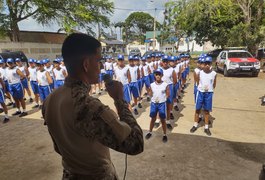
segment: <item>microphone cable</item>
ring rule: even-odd
[[[126,178],[127,168],[127,153],[125,156],[125,168],[123,180],[127,179]]]

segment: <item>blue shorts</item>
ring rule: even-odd
[[[153,118],[157,116],[157,113],[159,113],[159,117],[162,119],[166,119],[166,102],[161,103],[157,103],[151,102],[150,111],[150,117]]]
[[[128,103],[130,103],[131,99],[130,93],[130,89],[129,84],[125,84],[127,85],[123,85],[124,100]]]
[[[152,72],[150,75],[149,73],[150,84],[154,82],[155,80],[154,74]]]
[[[55,80],[54,85],[55,90],[56,89],[59,88],[59,87],[64,85],[64,80]]]
[[[32,90],[34,94],[39,94],[39,87],[37,81],[30,81],[30,83]]]
[[[54,84],[55,80],[52,76],[52,83],[49,85],[51,90],[55,89],[54,88]]]
[[[5,84],[5,90],[6,92],[10,92],[10,87],[8,81],[9,80],[5,80],[4,82]]]
[[[131,82],[129,85],[131,94],[132,94],[134,98],[138,98],[140,94],[139,91],[138,83],[136,82]]]
[[[181,78],[184,79],[185,79],[186,75],[185,77],[185,70],[182,74],[181,72]]]
[[[173,98],[176,98],[178,94],[179,84],[179,82],[177,82],[174,86],[174,93]]]
[[[142,80],[142,86],[145,85],[147,89],[148,88],[150,87],[150,81],[149,76],[144,76]]]
[[[106,73],[100,73],[99,76],[99,83],[103,82],[103,78],[105,74]]]
[[[196,103],[197,90],[198,92],[197,87],[194,83],[194,99]]]
[[[5,103],[5,99],[3,90],[4,89],[0,88],[0,103]]]
[[[138,80],[137,80],[139,91],[139,97],[140,95],[140,94],[142,90],[142,86],[143,82],[142,84],[142,78]]]
[[[106,70],[106,74],[108,74],[111,78],[112,80],[113,78],[113,70]]]
[[[187,73],[188,75],[190,71],[190,67],[188,65],[187,69]]]
[[[23,99],[24,96],[22,84],[21,83],[17,83],[15,84],[11,84],[9,85],[10,89],[10,92],[13,97],[13,98],[18,99]]]
[[[173,84],[170,84],[168,85],[170,93],[169,97],[168,97],[166,102],[169,104],[172,104],[173,103],[174,95],[174,89]]]
[[[51,89],[49,85],[47,86],[39,86],[39,91],[40,99],[43,101],[46,99],[51,92]]]
[[[21,83],[24,89],[28,89],[29,88],[28,85],[28,79],[26,78],[22,79],[21,78]]]
[[[202,108],[207,111],[212,111],[212,104],[213,92],[203,92],[197,91],[196,98],[196,110],[201,110]]]

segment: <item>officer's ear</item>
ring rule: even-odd
[[[90,62],[90,58],[88,56],[84,59],[83,63],[83,67],[85,72],[87,73],[89,70]]]

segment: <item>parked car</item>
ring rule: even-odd
[[[8,58],[13,58],[15,60],[16,58],[20,58],[22,62],[23,62],[27,63],[28,61],[27,57],[25,55],[22,51],[16,51],[12,52],[6,52],[0,53],[0,59],[2,59],[6,61]]]
[[[260,61],[261,67],[264,73],[265,71],[265,48],[262,48],[258,49],[258,50],[256,58]]]
[[[259,73],[260,69],[260,61],[253,57],[248,51],[244,50],[225,50],[221,51],[216,60],[216,67],[217,71],[222,71],[225,77],[229,76],[233,74],[249,74],[253,76],[253,77],[257,77]]]
[[[141,56],[141,53],[139,49],[133,49],[129,52],[129,56]]]

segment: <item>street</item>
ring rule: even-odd
[[[262,164],[265,163],[265,106],[260,106],[261,102],[261,97],[265,95],[265,73],[261,72],[258,78],[246,77],[230,77],[226,78],[219,73],[217,79],[217,85],[213,102],[213,111],[211,114],[211,128],[212,136],[208,137],[203,131],[203,127],[201,127],[192,135],[189,131],[193,124],[194,111],[193,80],[188,81],[189,84],[181,100],[180,112],[174,112],[175,118],[174,129],[168,133],[168,143],[162,143],[162,130],[161,126],[155,129],[153,135],[149,140],[145,140],[145,148],[143,153],[137,156],[128,156],[127,180],[154,180],[163,179],[174,180],[178,179],[183,180],[205,179],[226,180],[257,180],[259,176]],[[52,142],[48,133],[47,128],[43,124],[40,111],[32,110],[32,104],[28,104],[27,109],[30,115],[23,118],[11,117],[10,122],[5,124],[0,123],[0,179],[5,180],[57,180],[61,178],[62,174],[61,157],[54,152]],[[146,135],[150,121],[149,114],[150,109],[148,103],[144,100],[143,107],[136,118]],[[122,180],[124,174],[125,164],[125,155],[117,152],[111,151],[112,159],[119,176]],[[102,102],[114,108],[113,102],[108,95],[105,93],[99,97]],[[13,113],[16,109],[10,109],[9,114]],[[192,73],[190,77],[192,80]]]

